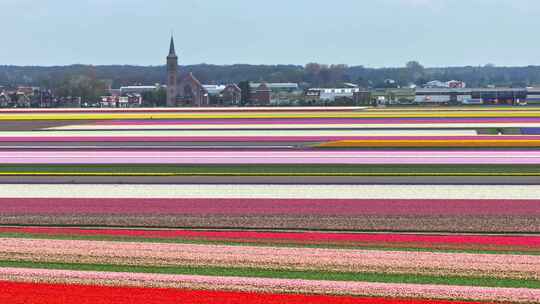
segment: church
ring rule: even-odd
[[[191,73],[181,74],[178,73],[178,57],[175,50],[174,39],[175,38],[171,37],[169,52],[167,59],[167,107],[186,106],[199,107],[220,106],[240,105],[241,99],[241,91],[239,87],[233,83],[226,86],[204,85]]]

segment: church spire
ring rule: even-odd
[[[173,36],[171,35],[170,45],[169,56],[171,57],[175,57],[176,55],[175,49],[174,40]]]
[[[172,107],[177,106],[177,88],[178,66],[178,58],[176,54],[175,49],[173,35],[171,35],[170,46],[169,54],[166,59],[167,65],[167,106]]]

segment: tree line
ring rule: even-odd
[[[213,84],[240,83],[244,81],[290,82],[299,83],[305,87],[337,87],[347,83],[353,83],[365,88],[397,86],[421,85],[432,80],[448,81],[457,80],[466,82],[469,87],[483,87],[491,85],[510,87],[520,87],[540,85],[540,66],[512,67],[498,67],[490,64],[482,66],[427,68],[414,60],[401,67],[391,68],[372,68],[361,66],[350,66],[343,64],[331,64],[309,63],[304,66],[296,65],[249,65],[245,64],[227,65],[215,65],[205,64],[181,66],[180,71],[185,73],[192,72],[202,83]],[[52,89],[57,96],[86,96],[91,99],[103,94],[108,87],[114,88],[130,85],[151,85],[166,82],[166,66],[140,66],[118,65],[100,66],[72,65],[47,67],[31,66],[0,66],[0,86],[38,86]]]

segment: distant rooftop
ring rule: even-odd
[[[226,87],[225,85],[203,85],[204,89],[210,94],[218,94],[222,92]]]
[[[299,85],[296,83],[266,83],[267,86],[271,89],[284,89],[286,88],[291,89],[295,89],[299,88]],[[250,83],[250,87],[255,88],[259,87],[262,84],[260,83]]]
[[[416,92],[428,93],[435,92],[446,92],[465,93],[469,93],[474,91],[477,92],[510,92],[514,91],[515,92],[519,92],[527,90],[526,88],[507,88],[500,87],[496,88],[420,88],[416,89]],[[531,90],[530,88],[529,91]]]
[[[139,89],[154,89],[156,88],[155,84],[154,86],[123,86],[119,89],[122,90]]]

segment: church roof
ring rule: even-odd
[[[231,83],[233,84],[229,84],[225,87],[228,88],[233,88],[234,90],[241,91],[241,89],[237,84]]]
[[[267,84],[267,83],[264,82],[262,83],[258,86],[257,91],[271,91],[271,90]]]
[[[192,81],[198,87],[208,93],[207,89],[203,86],[201,82],[194,76],[192,72],[191,72],[184,74],[179,77],[178,84],[183,83],[181,82]]]

